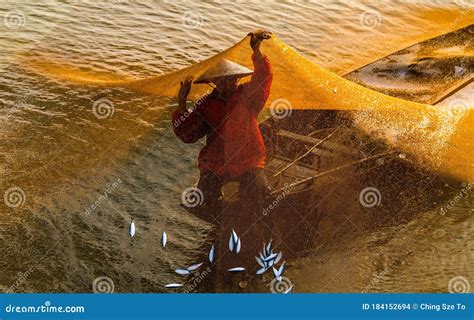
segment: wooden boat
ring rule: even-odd
[[[450,197],[459,183],[420,167],[410,161],[408,155],[391,148],[382,141],[378,141],[353,126],[350,115],[342,111],[324,110],[293,110],[290,116],[280,119],[269,117],[260,124],[267,147],[268,158],[265,172],[273,190],[266,207],[258,210],[240,200],[233,183],[225,187],[226,203],[219,215],[214,242],[217,246],[217,260],[213,267],[216,271],[208,274],[198,290],[216,292],[269,292],[268,285],[273,277],[270,270],[263,276],[256,276],[255,272],[259,267],[254,258],[266,243],[272,239],[275,250],[282,252],[285,260],[299,259],[309,251],[313,253],[337,247],[338,241],[354,239],[361,234],[374,231],[381,227],[409,222],[417,214],[438,207]],[[448,49],[452,43],[472,41],[471,26],[423,42],[392,54],[347,74],[346,78],[382,92],[414,101],[441,105],[444,100],[472,85],[474,60],[458,56],[437,66],[435,61],[429,61],[429,55],[436,50]],[[399,83],[401,70],[405,79],[423,79],[424,84],[409,92],[397,90],[393,83]],[[227,245],[231,229],[235,229],[242,240],[242,252],[238,254],[229,252]],[[230,274],[227,270],[234,267],[246,267],[246,272]],[[416,59],[417,63],[411,63],[409,59]]]

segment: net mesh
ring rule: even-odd
[[[281,114],[294,109],[311,110],[346,110],[357,127],[376,139],[382,139],[389,145],[410,155],[419,164],[438,171],[443,174],[462,180],[474,180],[474,149],[471,142],[474,132],[474,113],[471,107],[464,101],[453,103],[446,107],[440,107],[412,102],[379,93],[361,86],[325,69],[302,56],[275,36],[262,44],[262,52],[267,55],[272,64],[274,78],[270,95],[266,105],[274,113]],[[109,75],[95,75],[83,73],[65,66],[42,63],[37,69],[49,75],[84,84],[125,87],[139,92],[159,95],[166,97],[176,97],[182,80],[189,75],[197,77],[224,58],[248,67],[252,68],[249,38],[246,37],[230,48],[208,59],[172,73],[140,80],[119,78]],[[210,90],[207,85],[193,85],[189,98],[195,101]]]

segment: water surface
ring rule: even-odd
[[[283,40],[314,61],[341,75],[404,47],[452,29],[458,23],[461,28],[472,14],[468,1],[372,2],[287,2],[241,4],[214,2],[176,2],[80,1],[3,1],[0,5],[0,14],[6,18],[0,34],[0,136],[0,169],[2,194],[16,186],[24,193],[22,205],[11,207],[2,201],[0,219],[1,266],[0,289],[21,292],[91,292],[94,279],[101,276],[111,277],[116,292],[161,292],[165,283],[182,281],[172,270],[191,264],[209,248],[212,226],[180,209],[181,192],[197,180],[196,157],[201,145],[183,145],[172,135],[169,112],[174,107],[169,101],[120,89],[97,89],[53,80],[38,75],[24,65],[24,57],[33,56],[64,61],[83,70],[119,74],[140,78],[177,70],[215,54],[235,43],[250,31],[259,28],[271,29]],[[441,219],[437,212],[421,212],[410,222],[361,234],[355,242],[347,242],[342,238],[321,253],[317,244],[309,244],[310,254],[294,261],[295,268],[287,272],[300,291],[361,291],[372,281],[373,273],[388,268],[379,281],[369,288],[374,291],[447,291],[447,280],[460,274],[472,280],[472,192],[468,192]],[[113,105],[113,113],[102,119],[93,112],[94,103],[101,99]],[[162,251],[158,240],[165,229],[170,238],[168,250]],[[137,236],[130,241],[128,226],[132,216],[136,220]],[[26,279],[18,284],[19,274],[26,274]],[[420,252],[413,259],[409,252]],[[443,251],[428,250],[427,246]]]

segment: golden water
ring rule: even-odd
[[[115,290],[139,292],[161,291],[164,283],[180,281],[172,270],[192,263],[206,248],[211,227],[179,208],[181,192],[193,184],[197,176],[195,161],[200,145],[187,146],[179,143],[170,130],[169,112],[172,108],[167,101],[158,97],[115,88],[92,88],[41,76],[28,68],[28,59],[67,63],[71,68],[62,69],[63,76],[77,79],[77,75],[101,74],[103,79],[145,78],[177,70],[216,54],[239,40],[250,31],[259,28],[271,29],[284,41],[311,60],[341,75],[414,43],[464,26],[473,20],[470,1],[371,2],[271,3],[240,4],[201,2],[192,3],[111,1],[104,3],[89,1],[47,1],[43,3],[7,1],[0,5],[2,16],[14,12],[19,20],[0,26],[0,68],[1,186],[2,193],[15,185],[24,191],[24,204],[12,209],[1,202],[0,235],[2,257],[0,285],[5,290],[15,283],[19,272],[33,271],[16,291],[90,291],[94,279],[105,274],[114,280]],[[472,279],[472,221],[472,200],[467,196],[456,203],[445,220],[430,218],[430,213],[422,212],[408,224],[362,235],[356,243],[337,243],[325,255],[301,258],[302,268],[292,275],[303,291],[362,291],[373,271],[355,258],[351,263],[362,267],[346,274],[346,282],[330,281],[346,269],[343,263],[353,250],[371,252],[373,243],[384,243],[378,247],[384,256],[393,258],[399,247],[413,242],[423,244],[427,239],[426,224],[434,234],[443,236],[429,238],[433,245],[455,244],[459,250],[447,259],[441,257],[440,277],[433,277],[432,255],[421,253],[406,269],[394,268],[388,279],[382,278],[375,289],[386,291],[445,291],[450,276],[461,275]],[[113,105],[113,114],[103,119],[93,114],[93,104],[100,99]],[[158,247],[159,236],[164,229],[170,236],[170,250],[165,253]],[[131,215],[136,219],[137,237],[130,242],[127,230]],[[370,263],[378,260],[369,254]],[[312,268],[316,262],[321,268]]]

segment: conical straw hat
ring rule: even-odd
[[[247,68],[241,65],[231,61],[223,59],[214,66],[205,71],[194,83],[208,83],[215,79],[229,76],[236,77],[244,77],[252,74],[253,70]]]

